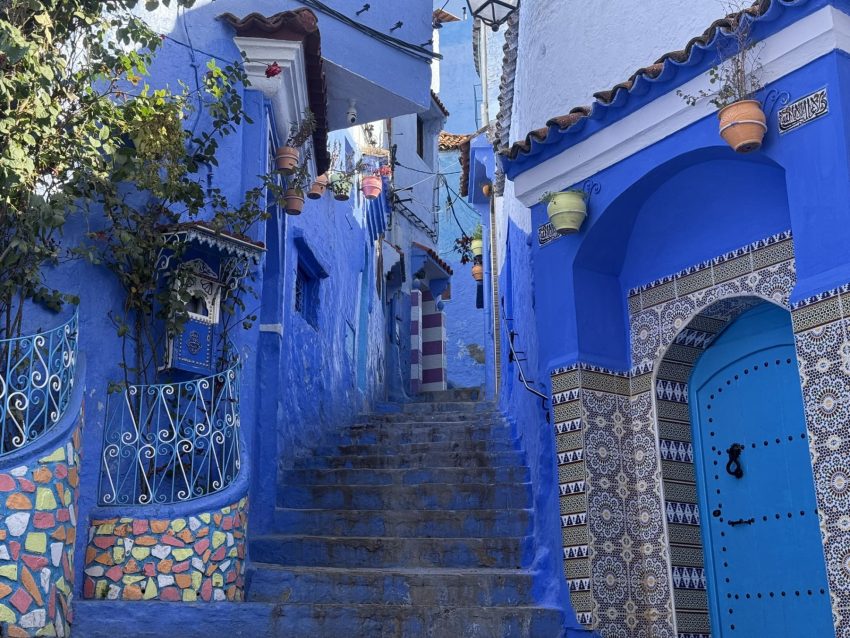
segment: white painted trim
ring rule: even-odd
[[[251,84],[249,88],[259,90],[270,99],[275,116],[275,121],[278,138],[283,142],[287,139],[291,123],[302,119],[304,111],[309,105],[306,72],[302,43],[294,41],[236,36],[234,42],[247,60],[242,64]],[[278,75],[268,79],[265,74],[267,66],[276,61],[283,71]]]
[[[515,195],[526,207],[534,206],[546,191],[562,190],[580,182],[621,161],[716,111],[715,107],[706,100],[701,100],[694,106],[690,106],[672,90],[622,119],[609,125],[585,140],[517,176],[513,181]],[[835,50],[850,51],[850,16],[829,5],[793,23],[764,41],[760,53],[764,84],[770,83]],[[707,72],[676,88],[686,94],[697,95],[702,91],[711,92],[712,88]]]
[[[272,324],[260,324],[259,329],[261,333],[275,333],[282,337],[283,335],[283,327],[281,323],[274,323]]]

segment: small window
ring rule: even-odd
[[[416,141],[417,147],[417,153],[421,158],[425,159],[425,127],[423,119],[417,115],[417,137]]]
[[[317,329],[318,325],[319,279],[313,277],[299,264],[295,284],[295,311],[300,314],[311,326]]]

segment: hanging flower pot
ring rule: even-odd
[[[309,199],[320,199],[325,192],[329,183],[329,180],[326,174],[324,174],[317,177],[317,179],[312,183],[311,188],[307,196]]]
[[[298,189],[289,189],[285,191],[285,209],[288,214],[294,215],[298,215],[302,212],[305,202],[304,194],[302,190]]]
[[[480,264],[475,264],[472,268],[472,275],[474,280],[479,282],[483,280],[484,272],[483,266]]]
[[[541,201],[548,203],[547,210],[550,221],[560,235],[577,233],[587,215],[586,195],[583,191],[575,190],[569,190],[564,192],[546,193]]]
[[[472,239],[470,243],[470,248],[474,256],[483,256],[483,239]]]
[[[364,176],[361,180],[361,190],[364,196],[368,200],[375,200],[381,193],[383,184],[380,176],[372,175]]]
[[[733,150],[739,153],[748,153],[760,149],[765,134],[767,130],[766,117],[759,102],[755,100],[742,100],[722,108],[718,113],[720,134]]]
[[[298,163],[300,156],[299,148],[288,146],[284,146],[279,148],[278,149],[275,158],[275,165],[277,170],[284,173],[291,173],[295,168]]]
[[[493,190],[492,184],[488,182],[482,185],[482,192],[484,196],[489,198],[492,194]]]
[[[331,187],[333,191],[335,199],[339,201],[348,201],[350,197],[350,193],[352,186],[352,180],[348,175],[341,173],[336,173],[331,176]]]

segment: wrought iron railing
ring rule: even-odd
[[[46,332],[14,338],[0,339],[0,456],[18,450],[49,431],[64,415],[69,403],[73,387],[77,356],[78,319],[76,313],[70,320],[56,328]]]
[[[526,377],[522,364],[527,358],[518,356],[526,353],[515,350],[514,339],[519,333],[509,327],[509,362],[517,364],[518,374],[518,379],[526,390],[540,399],[542,407],[545,413],[547,423],[550,423],[550,414],[548,406],[549,397],[533,387],[533,381],[529,381]],[[502,316],[507,325],[513,322],[512,318],[507,317],[504,300],[504,296],[501,299],[501,308]]]
[[[100,505],[140,505],[182,502],[220,491],[236,480],[240,468],[239,413],[240,367],[237,363],[227,370],[207,377],[171,384],[129,386],[126,390],[111,396],[108,404],[99,492]]]

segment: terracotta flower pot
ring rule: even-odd
[[[275,165],[277,170],[284,173],[291,173],[297,165],[300,155],[299,149],[294,147],[285,146],[278,148],[275,158]]]
[[[740,153],[748,153],[760,149],[765,134],[767,130],[766,117],[759,102],[754,100],[742,100],[725,107],[718,112],[720,134],[733,150]]]
[[[483,280],[484,272],[483,266],[480,264],[475,264],[472,268],[472,275],[474,280],[479,282]]]
[[[374,176],[364,176],[361,181],[361,190],[364,196],[368,200],[375,200],[381,193],[383,184],[381,178],[373,175]]]
[[[550,221],[560,235],[577,233],[587,215],[587,207],[585,199],[585,193],[581,191],[566,191],[554,195],[547,207],[547,211]]]
[[[301,214],[305,203],[304,193],[299,189],[288,189],[285,193],[285,209],[288,214],[295,215]]]
[[[311,199],[320,199],[324,194],[329,183],[327,175],[323,174],[318,177],[313,183],[307,197]]]
[[[482,192],[484,196],[489,198],[492,194],[492,184],[488,183],[486,183],[482,185]]]
[[[472,239],[470,245],[471,250],[474,256],[483,256],[483,239]]]

